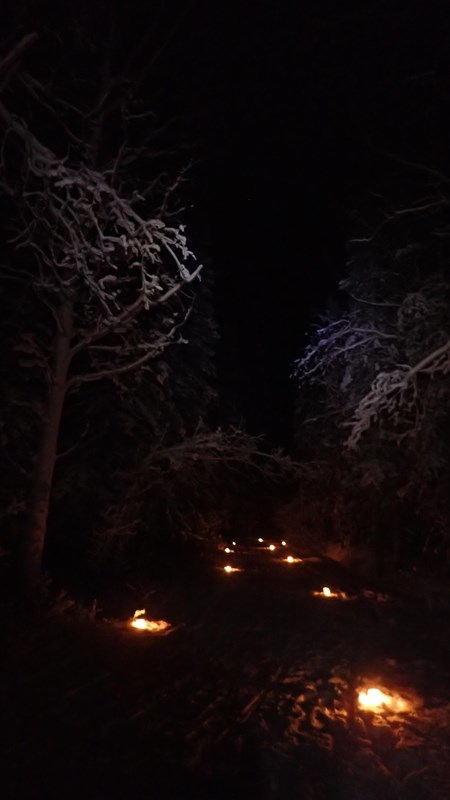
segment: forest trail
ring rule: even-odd
[[[167,617],[174,625],[173,632],[161,638],[105,623],[51,620],[34,629],[14,627],[3,653],[0,698],[2,713],[1,769],[4,798],[125,798],[210,799],[254,797],[260,800],[303,798],[314,800],[449,800],[450,791],[450,644],[447,634],[450,613],[445,610],[431,612],[423,604],[368,592],[327,561],[313,561],[260,573],[247,571],[228,575],[218,570],[202,582],[196,577],[177,588],[150,596],[154,618]],[[357,688],[379,685],[409,702],[408,713],[361,711],[355,702]],[[313,594],[325,585],[347,593],[346,598],[328,598]]]

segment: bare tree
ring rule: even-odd
[[[164,213],[150,214],[148,198],[126,173],[126,181],[119,178],[124,166],[139,155],[135,147],[120,146],[116,155],[100,167],[95,165],[104,114],[105,100],[113,95],[111,82],[93,116],[93,134],[89,149],[77,140],[77,158],[71,157],[70,142],[78,137],[66,130],[66,152],[62,157],[33,133],[23,119],[0,102],[0,124],[3,129],[1,187],[10,204],[13,232],[10,237],[14,257],[11,263],[2,265],[2,279],[31,290],[51,321],[51,353],[34,335],[19,343],[41,368],[47,387],[39,449],[35,465],[29,523],[22,566],[23,579],[29,587],[36,583],[40,574],[61,421],[66,397],[85,383],[107,379],[116,380],[138,370],[148,369],[150,362],[171,344],[183,342],[181,331],[193,301],[192,286],[202,271],[188,247],[183,228]],[[32,34],[24,38],[1,62],[0,69],[5,74],[4,85],[16,76],[23,53],[38,38]],[[67,98],[51,97],[45,101],[56,117],[62,117],[61,106]],[[22,74],[23,81],[35,92],[39,92],[39,83]]]

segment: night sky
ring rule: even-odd
[[[403,158],[445,169],[448,157],[444,123],[448,114],[450,15],[447,3],[400,2],[370,2],[214,3],[198,0],[185,8],[161,67],[169,77],[170,92],[199,143],[199,159],[194,169],[193,218],[206,232],[206,252],[216,269],[218,317],[220,322],[219,373],[225,411],[241,410],[251,431],[264,430],[275,443],[290,444],[294,390],[289,377],[290,365],[301,349],[307,325],[336,293],[336,284],[344,268],[346,241],[368,195],[395,185],[395,165],[382,153],[391,152]]]

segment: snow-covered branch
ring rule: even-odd
[[[294,376],[299,383],[320,381],[333,365],[346,362],[351,351],[369,351],[373,354],[386,350],[387,344],[386,340],[395,341],[396,335],[388,331],[380,331],[370,325],[366,326],[361,326],[348,318],[331,321],[316,330],[313,344],[308,345],[303,357],[294,362]]]
[[[70,345],[71,358],[104,339],[110,355],[99,363],[98,351],[92,371],[79,376],[73,375],[67,384],[72,387],[82,383],[132,372],[163,352],[167,346],[175,341],[174,334],[187,318],[186,298],[180,293],[201,275],[202,266],[195,264],[195,257],[188,247],[183,225],[168,224],[161,218],[148,215],[146,199],[138,190],[124,197],[110,181],[110,175],[82,164],[72,166],[67,159],[59,158],[30,133],[24,124],[0,105],[0,117],[11,135],[18,137],[22,144],[24,161],[19,180],[20,212],[14,242],[16,248],[34,252],[38,270],[23,274],[48,307],[56,308],[58,298],[67,297],[73,305],[77,322]],[[137,318],[164,307],[166,311],[153,318],[145,333],[136,326]],[[124,348],[110,337],[123,336],[125,329],[133,333]],[[18,271],[9,270],[8,278],[20,277]],[[178,310],[167,311],[177,297]],[[114,349],[117,358],[111,360]]]
[[[115,188],[109,185],[102,174],[86,167],[72,168],[63,161],[28,147],[27,170],[23,188],[25,225],[16,240],[17,246],[38,248],[38,257],[49,268],[56,268],[55,277],[60,284],[55,289],[82,291],[84,286],[101,307],[112,324],[123,321],[124,315],[134,311],[136,302],[147,310],[153,305],[165,301],[185,283],[193,279],[194,273],[188,266],[188,261],[194,257],[187,245],[183,227],[167,227],[162,220],[145,216],[139,208],[145,202],[137,193],[130,199],[119,196]],[[175,268],[172,274],[162,266],[165,252],[172,261]],[[131,302],[124,302],[131,290],[138,296]]]
[[[237,428],[209,430],[201,422],[193,435],[173,445],[157,447],[148,457],[148,464],[167,460],[171,469],[191,468],[197,463],[206,466],[216,464],[231,467],[250,467],[266,477],[273,477],[288,472],[293,473],[298,465],[280,451],[271,451],[264,448],[262,436],[252,436]]]
[[[159,502],[167,503],[171,518],[175,518],[175,529],[192,538],[208,539],[212,532],[198,525],[203,514],[218,514],[218,528],[223,524],[231,496],[242,495],[243,487],[287,485],[306,473],[310,476],[315,466],[297,464],[281,452],[266,449],[262,437],[252,436],[237,428],[210,430],[201,421],[191,435],[172,443],[162,440],[151,449],[139,463],[134,473],[126,470],[127,492],[109,509],[105,519],[106,527],[98,537],[98,543],[102,551],[126,543],[129,537],[137,534],[145,517],[145,508],[151,503],[152,493],[157,492]]]
[[[417,377],[421,374],[431,377],[435,377],[439,374],[450,374],[450,338],[441,346],[429,353],[417,363],[411,367],[402,366],[390,372],[381,372],[372,383],[370,390],[359,402],[349,425],[351,431],[346,444],[352,449],[356,447],[363,434],[383,415],[387,415],[395,425],[405,418],[405,415],[414,411],[418,400],[417,383]]]
[[[391,302],[392,294],[386,294],[384,300],[375,299],[386,278],[384,272],[373,269],[377,280],[360,279],[366,294],[362,299],[351,292],[352,280],[346,281],[345,286],[351,299],[355,301],[341,318],[330,320],[318,327],[304,354],[294,365],[294,375],[300,387],[314,385],[323,388],[326,399],[326,408],[311,414],[307,421],[325,419],[331,414],[340,417],[340,425],[349,431],[345,445],[352,450],[359,444],[361,437],[375,425],[381,424],[385,434],[399,442],[418,429],[423,415],[423,393],[430,380],[450,373],[450,348],[448,308],[448,288],[440,273],[423,278],[415,287],[407,280],[400,291],[396,290],[396,302]],[[367,310],[360,307],[360,301],[367,305]]]
[[[148,341],[141,345],[145,352],[138,357],[126,359],[126,355],[133,352],[132,348],[126,346],[105,346],[102,348],[96,347],[95,350],[101,350],[109,354],[113,353],[118,362],[115,366],[75,376],[68,381],[68,388],[76,387],[84,383],[94,382],[99,380],[116,378],[121,375],[132,373],[143,367],[152,359],[162,354],[170,342],[184,343],[185,341],[181,336],[176,339],[174,337],[179,325],[174,325],[171,329]]]

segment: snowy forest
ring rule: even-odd
[[[450,387],[450,292],[448,258],[447,178],[423,167],[396,164],[405,184],[414,183],[406,198],[379,198],[366,213],[364,223],[348,240],[348,263],[339,287],[339,299],[330,310],[325,309],[311,331],[304,352],[295,363],[293,373],[298,386],[296,447],[300,458],[312,461],[315,467],[312,477],[301,483],[291,510],[298,525],[326,543],[328,538],[344,549],[347,545],[372,551],[380,574],[386,567],[442,573],[448,569],[449,471],[450,420],[448,410],[448,394]],[[315,520],[322,518],[322,527],[317,528]]]
[[[268,514],[281,533],[355,557],[375,560],[379,574],[387,567],[444,567],[448,552],[448,448],[449,292],[447,263],[447,178],[422,164],[392,163],[397,185],[376,199],[354,198],[361,212],[349,220],[345,246],[348,263],[310,327],[309,339],[291,367],[296,393],[295,439],[288,452],[273,451],[263,435],[247,435],[241,414],[223,412],[215,356],[220,335],[215,304],[217,271],[206,245],[197,253],[188,238],[202,239],[202,221],[185,212],[193,197],[199,142],[191,141],[182,121],[165,120],[162,102],[151,103],[155,74],[144,42],[129,55],[124,43],[131,34],[111,12],[106,36],[104,16],[90,12],[78,15],[75,37],[63,38],[64,19],[51,18],[52,30],[28,33],[4,43],[2,65],[2,340],[2,568],[19,570],[21,584],[33,584],[41,573],[43,554],[67,567],[99,563],[113,570],[146,559],[175,539],[182,553],[189,544],[202,551],[234,528],[244,530]],[[95,43],[104,34],[101,60]]]
[[[345,11],[333,3],[254,10],[200,0],[17,2],[6,3],[0,39],[0,635],[2,655],[0,771],[6,800],[66,798],[193,800],[293,800],[447,800],[450,795],[450,646],[448,641],[450,556],[450,168],[446,120],[448,8],[423,35],[421,3],[395,9],[378,0]]]

